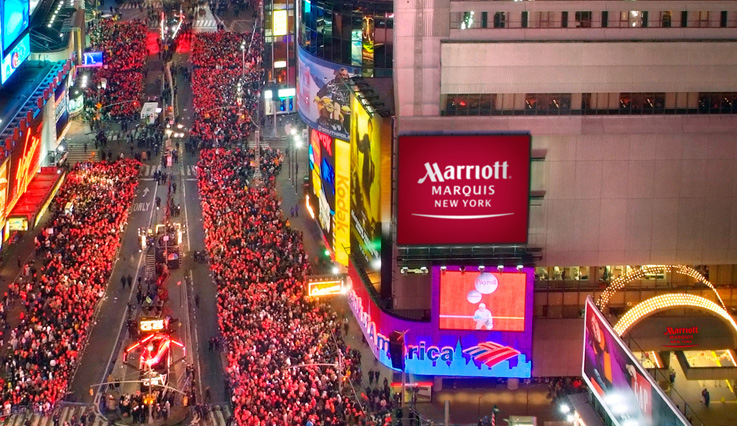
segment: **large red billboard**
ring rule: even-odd
[[[43,124],[39,116],[21,135],[21,140],[15,146],[12,151],[11,157],[12,169],[11,168],[12,183],[8,197],[6,212],[9,214],[20,198],[26,191],[31,181],[35,176],[40,166],[41,154],[41,135]]]
[[[517,273],[507,272],[502,273],[447,271],[441,273],[440,282],[439,329],[471,330],[520,331],[525,331],[526,294],[527,275],[521,272]]]
[[[455,135],[451,136],[399,136],[397,240],[398,245],[461,245],[484,244],[526,244],[528,223],[531,139],[529,135]]]

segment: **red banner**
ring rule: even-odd
[[[402,245],[510,244],[521,244],[527,241],[530,175],[530,149],[531,140],[529,135],[499,135],[457,136],[400,136],[399,142],[397,244]]]

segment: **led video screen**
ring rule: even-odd
[[[500,272],[474,272],[446,271],[440,274],[440,288],[439,329],[464,330],[525,331],[526,292],[527,278],[525,273]]]
[[[632,425],[653,426],[685,426],[689,424],[650,375],[637,361],[589,297],[586,304],[584,338],[583,377],[596,397],[604,407],[615,425],[624,426]]]
[[[28,0],[4,0],[3,7],[3,50],[7,50],[18,37],[28,28],[29,22],[29,5]]]

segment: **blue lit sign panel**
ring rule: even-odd
[[[0,69],[0,84],[4,84],[8,79],[29,56],[30,54],[30,35],[26,34],[17,46],[5,55],[2,60],[2,65]]]
[[[3,50],[8,49],[13,43],[29,26],[29,4],[28,0],[4,0],[3,7],[2,26],[4,30],[3,37]]]
[[[90,51],[92,52],[87,52],[83,53],[83,59],[82,63],[79,67],[103,67],[103,52]]]

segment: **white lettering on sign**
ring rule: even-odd
[[[133,211],[136,212],[141,212],[148,211],[152,203],[148,202],[141,202],[139,203],[134,203],[133,207]]]
[[[480,166],[478,165],[459,165],[455,166],[449,165],[444,168],[442,173],[437,163],[423,163],[427,174],[418,180],[419,184],[423,184],[428,177],[431,182],[444,182],[447,180],[477,179],[475,180],[483,179],[487,180],[494,179],[501,179],[505,180],[511,178],[508,175],[508,161],[501,162],[496,161],[493,166],[489,165]]]

